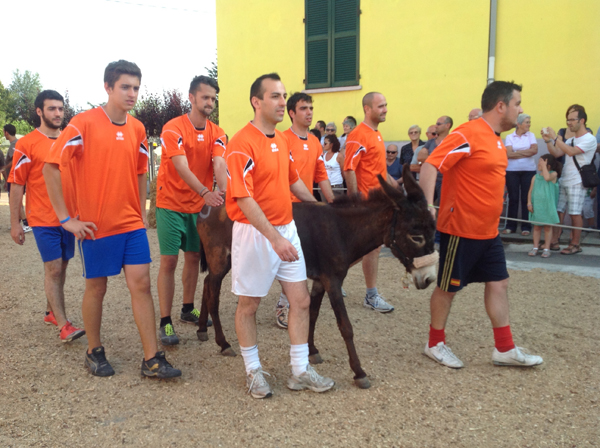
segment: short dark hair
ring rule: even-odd
[[[453,126],[453,121],[451,117],[447,116],[446,117],[445,123],[448,124],[450,124],[450,130]]]
[[[340,149],[341,146],[339,141],[337,137],[336,136],[331,134],[326,134],[328,135],[325,135],[324,139],[329,141],[332,145],[332,152],[334,153],[338,153]]]
[[[321,138],[321,133],[318,129],[314,128],[309,131],[311,133],[320,140]]]
[[[499,102],[503,102],[508,105],[512,98],[514,90],[521,92],[522,90],[522,85],[515,84],[514,82],[494,81],[487,86],[482,94],[481,105],[482,112],[485,113],[491,111]]]
[[[204,84],[214,88],[217,94],[220,92],[220,88],[219,88],[217,80],[213,78],[204,75],[200,75],[193,78],[190,84],[189,93],[194,94],[199,88],[199,84]]]
[[[326,128],[326,122],[322,120],[318,120],[320,121],[317,121],[316,125],[324,129]]]
[[[298,102],[303,101],[307,102],[312,104],[312,97],[306,93],[300,92],[296,92],[289,97],[287,101],[286,107],[289,115],[291,120],[290,110],[296,112],[296,106]]]
[[[5,126],[4,124],[3,130],[9,134],[9,135],[14,136],[16,135],[16,128],[14,125],[10,124],[6,124]]]
[[[104,77],[104,82],[108,84],[108,86],[112,88],[121,75],[125,74],[135,76],[139,78],[140,82],[142,77],[141,71],[139,67],[134,63],[124,60],[118,60],[120,61],[115,61],[108,64],[105,70]]]
[[[262,100],[264,96],[264,89],[262,85],[263,79],[270,79],[276,81],[281,81],[280,76],[276,73],[271,73],[260,76],[256,79],[251,86],[250,95],[250,100],[253,110],[255,109],[252,103],[252,98],[255,97]]]
[[[566,118],[568,118],[569,113],[573,112],[574,111],[578,113],[578,119],[584,119],[584,124],[587,124],[587,114],[584,107],[578,104],[574,104],[568,107],[566,114]]]
[[[64,99],[61,94],[54,90],[44,90],[38,94],[35,100],[34,105],[36,109],[38,108],[43,111],[44,105],[45,100],[56,100],[60,101],[64,103]]]

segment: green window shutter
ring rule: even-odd
[[[330,11],[330,0],[306,0],[305,5],[305,35],[306,43],[305,47],[306,75],[306,88],[319,88],[331,86],[330,75],[330,55],[331,51],[330,46],[330,29],[329,25],[331,16]]]
[[[333,75],[332,86],[336,87],[341,86],[358,85],[359,65],[359,0],[333,0],[334,4],[333,25],[333,34],[332,38],[333,42]]]
[[[336,87],[358,85],[359,71],[359,0],[305,0],[305,38],[306,88],[313,88]]]

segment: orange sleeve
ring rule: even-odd
[[[252,156],[242,149],[229,149],[231,150],[226,159],[228,180],[227,195],[233,198],[250,197],[254,197],[254,189],[252,176],[255,165]]]
[[[139,134],[139,149],[138,153],[137,174],[140,175],[146,173],[148,170],[149,148],[147,140],[145,128],[140,122],[138,130]]]
[[[442,174],[446,172],[454,166],[458,162],[465,157],[470,156],[471,152],[470,144],[464,135],[460,132],[455,131],[447,136],[437,148],[427,157],[426,162],[435,166]]]
[[[300,174],[296,163],[292,155],[292,153],[290,149],[288,149],[290,161],[289,168],[289,185],[291,185],[298,181],[299,178],[300,180]],[[309,187],[307,188],[312,188],[312,185]]]
[[[346,155],[344,163],[344,171],[355,171],[357,168],[363,155],[366,153],[366,149],[360,142],[356,141],[346,141]]]
[[[161,144],[163,148],[163,152],[168,159],[172,158],[174,156],[182,155],[186,155],[185,150],[183,144],[183,138],[181,134],[172,129],[163,129],[161,136]]]
[[[8,180],[9,183],[15,183],[19,185],[25,185],[29,176],[29,172],[31,168],[31,160],[28,148],[24,146],[15,148],[13,155],[13,161]]]
[[[76,126],[78,123],[75,116],[67,127],[63,130],[58,138],[51,147],[46,158],[45,162],[59,165],[60,170],[61,168],[68,165],[70,159],[81,154],[84,148],[83,137],[80,131]]]
[[[324,162],[324,161],[321,155],[317,154],[317,159],[315,165],[314,181],[318,183],[325,180],[328,180],[328,177]]]
[[[227,142],[227,138],[225,132],[221,128],[217,126],[215,130],[216,130],[216,137],[214,141],[213,145],[211,149],[212,153],[212,157],[225,157]]]

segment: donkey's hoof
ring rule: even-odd
[[[237,356],[237,353],[230,347],[227,348],[221,351],[221,354],[222,356],[233,357]]]
[[[203,332],[197,331],[197,333],[196,333],[199,340],[205,342],[203,341],[208,341],[208,334],[207,332]]]
[[[323,360],[320,354],[321,353],[315,353],[317,354],[309,355],[309,362],[312,364],[319,364],[323,363]]]
[[[371,387],[371,384],[368,378],[366,377],[362,378],[359,378],[354,380],[356,386],[361,389],[367,389]]]

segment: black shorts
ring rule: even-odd
[[[470,283],[501,281],[509,277],[506,266],[505,254],[500,236],[492,239],[478,240],[459,237],[441,232],[440,247],[440,259],[437,286],[445,292],[457,292]]]

